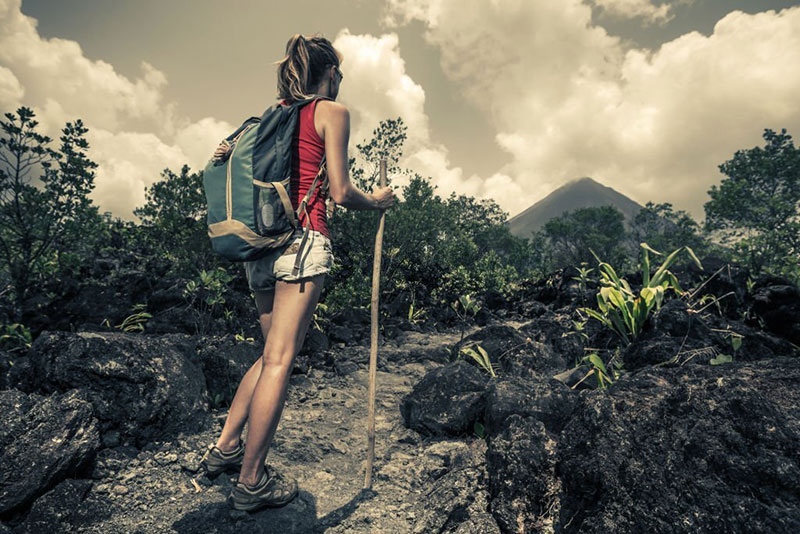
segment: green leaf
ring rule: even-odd
[[[608,374],[605,366],[602,360],[597,353],[591,353],[589,356],[589,361],[596,367],[604,374]]]
[[[686,246],[685,247],[685,248],[692,258],[699,269],[704,270],[702,265],[700,261],[694,252],[690,247]]]
[[[651,279],[650,285],[657,285],[661,284],[662,279],[669,266],[670,266],[675,259],[677,255],[684,247],[680,247],[669,254],[669,255],[659,267],[656,272]]]
[[[725,354],[721,354],[714,358],[709,361],[713,365],[719,365],[727,363],[731,363],[733,360],[732,356]]]
[[[474,424],[474,431],[476,435],[480,438],[484,438],[485,436],[485,430],[484,425],[476,421]]]
[[[651,247],[645,242],[640,242],[640,247],[646,251],[648,251],[660,256],[663,255],[662,253],[657,251]]]

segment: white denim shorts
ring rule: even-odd
[[[274,251],[264,257],[257,260],[243,262],[249,286],[252,291],[268,291],[274,289],[276,280],[289,281],[296,281],[321,274],[327,274],[333,265],[334,258],[330,239],[320,232],[315,230],[309,230],[307,241],[301,252],[301,260],[298,275],[291,275],[305,228],[298,226],[288,246]]]

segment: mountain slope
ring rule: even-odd
[[[626,223],[630,223],[635,216],[643,206],[609,187],[602,185],[588,176],[568,182],[522,212],[509,219],[508,224],[513,235],[520,237],[530,237],[531,233],[542,228],[547,221],[554,217],[560,216],[563,212],[585,207],[597,207],[607,205],[614,206],[624,214]]]

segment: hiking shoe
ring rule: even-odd
[[[200,461],[200,467],[205,470],[209,477],[215,476],[229,469],[240,469],[245,451],[244,441],[240,440],[236,447],[230,451],[225,452],[220,449],[213,443],[208,445],[207,449]]]
[[[233,486],[227,501],[230,507],[236,510],[252,512],[264,507],[280,507],[286,505],[295,498],[298,493],[298,485],[296,479],[282,474],[272,466],[265,464],[265,469],[256,485],[250,486],[237,480]]]

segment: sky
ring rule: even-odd
[[[158,180],[164,168],[202,170],[218,142],[248,117],[260,114],[277,99],[275,62],[282,58],[287,40],[295,33],[325,35],[343,55],[343,80],[338,98],[351,112],[350,156],[383,119],[402,117],[409,129],[400,166],[430,178],[440,197],[454,193],[493,199],[512,217],[570,180],[587,175],[639,202],[669,202],[701,221],[708,190],[723,179],[717,167],[739,150],[763,145],[763,129],[785,129],[797,139],[800,121],[800,0],[469,0],[297,0],[293,2],[181,0],[0,0],[0,110],[10,113],[23,104],[34,109],[42,131],[55,139],[66,122],[81,118],[88,129],[89,155],[98,165],[92,198],[102,211],[133,221],[132,209],[145,203],[145,188]],[[408,178],[398,176],[392,183],[399,190]]]

